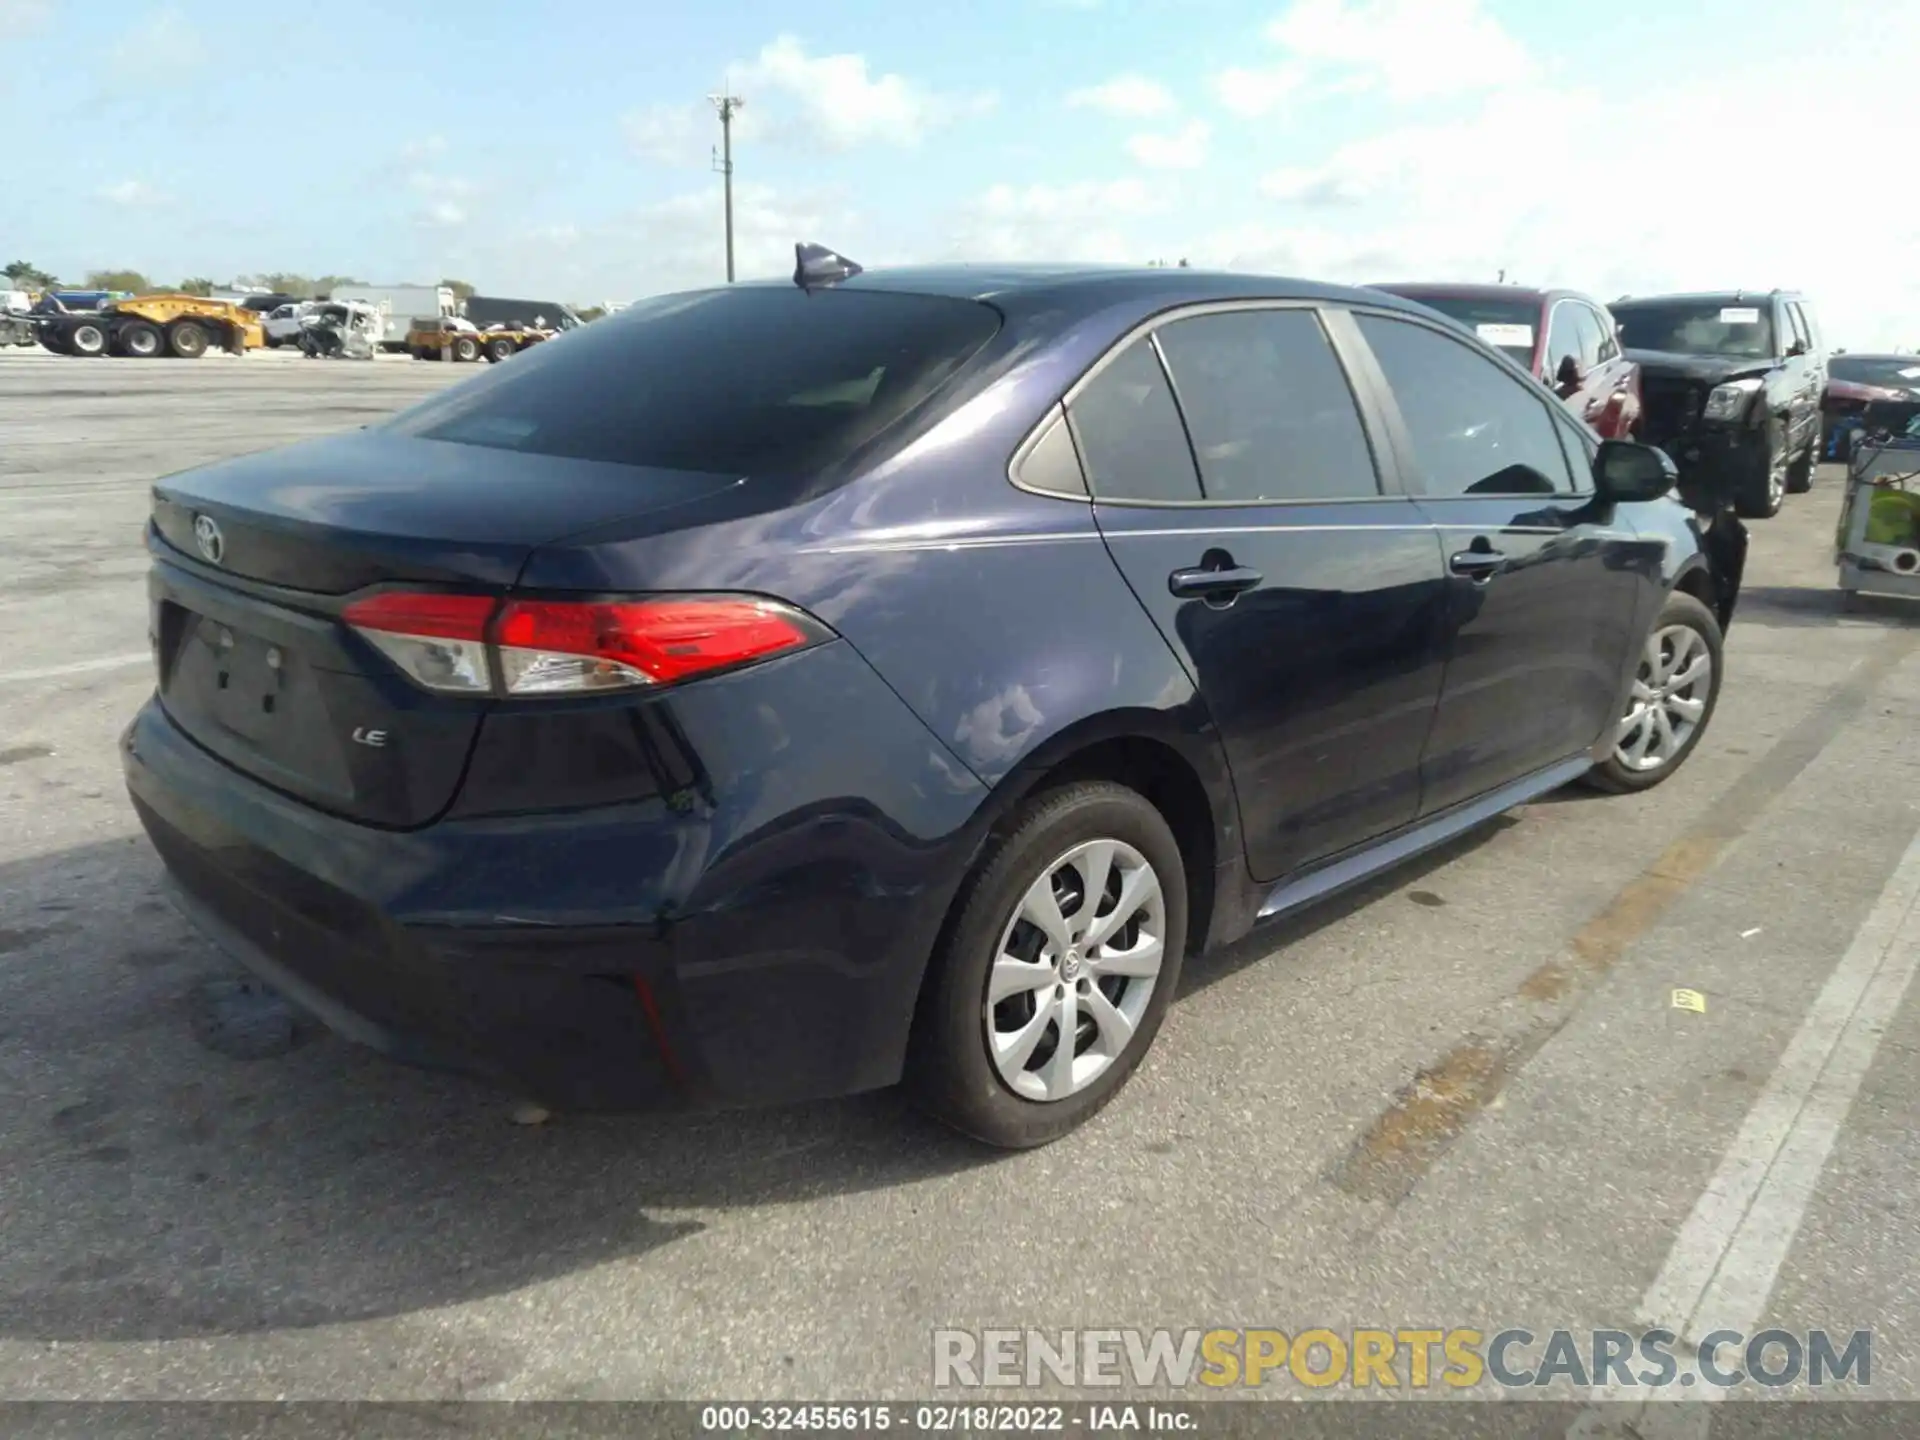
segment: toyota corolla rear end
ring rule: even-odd
[[[859,655],[766,565],[766,588],[706,588],[697,582],[700,547],[750,544],[819,490],[823,457],[847,455],[932,398],[995,331],[994,313],[916,315],[904,296],[794,297],[843,307],[796,313],[784,295],[755,301],[743,290],[693,316],[638,308],[466,384],[385,425],[168,478],[156,486],[147,535],[156,690],[123,736],[127,785],[183,910],[221,946],[338,1031],[406,1061],[478,1072],[547,1102],[579,1109],[794,1099],[867,1089],[896,1079],[924,953],[961,871],[980,790]],[[677,557],[656,585],[631,585],[633,546]],[[749,376],[738,357],[781,343],[792,359]]]

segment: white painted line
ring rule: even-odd
[[[1759,1319],[1848,1111],[1920,961],[1920,835],[1916,835],[1814,1003],[1669,1251],[1666,1262],[1639,1306],[1640,1319],[1692,1340],[1719,1327],[1749,1332]]]
[[[32,682],[151,663],[153,658],[148,651],[135,654],[125,654],[37,669],[8,672],[0,672],[0,684]]]
[[[1668,1329],[1688,1345],[1719,1329],[1754,1334],[1856,1095],[1920,964],[1920,834],[1916,834],[1809,1011],[1674,1242],[1658,1275],[1636,1309],[1642,1326]],[[1595,1435],[1666,1408],[1659,1401],[1691,1400],[1685,1417],[1704,1434],[1704,1414],[1695,1407],[1726,1398],[1725,1387],[1657,1393],[1611,1384],[1595,1392],[1596,1400],[1636,1400],[1638,1405],[1601,1405],[1582,1417],[1568,1435]]]

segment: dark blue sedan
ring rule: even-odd
[[[1033,1146],[1073,1129],[1115,1094],[1152,1044],[1187,957],[1572,781],[1642,790],[1681,766],[1711,722],[1746,544],[1737,521],[1690,512],[1660,451],[1597,440],[1510,360],[1421,307],[1380,292],[1188,270],[919,270],[872,274],[811,248],[789,282],[736,285],[639,303],[365,429],[171,476],[155,486],[147,538],[157,689],[123,737],[127,784],[185,911],[221,945],[343,1034],[412,1062],[470,1070],[567,1109],[784,1102],[908,1082],[931,1112],[994,1145]]]

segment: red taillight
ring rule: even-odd
[[[484,641],[487,624],[498,602],[488,596],[401,592],[385,592],[351,602],[343,614],[348,623],[363,631],[373,630],[422,637]]]
[[[436,690],[476,692],[496,688],[489,644],[499,656],[498,685],[510,695],[565,694],[671,683],[811,645],[831,634],[804,613],[775,601],[743,596],[698,596],[617,601],[511,600],[502,603],[491,597],[388,591],[350,603],[342,617],[417,682]]]
[[[492,690],[492,674],[486,647],[486,626],[498,603],[493,597],[411,592],[383,592],[349,603],[342,617],[420,685],[439,691],[481,693]]]
[[[689,597],[616,602],[508,601],[494,627],[506,689],[513,694],[551,693],[670,683],[805,646],[823,637],[819,628],[800,613],[775,602],[745,597]]]

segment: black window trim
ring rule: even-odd
[[[1369,366],[1378,384],[1377,403],[1396,456],[1396,468],[1401,475],[1407,497],[1430,502],[1542,499],[1538,492],[1482,493],[1469,496],[1430,495],[1426,492],[1411,437],[1395,397],[1364,336],[1355,323],[1354,341],[1365,348]],[[1540,381],[1494,347],[1473,344],[1471,339],[1418,316],[1385,307],[1355,305],[1352,312],[1419,326],[1461,347],[1471,355],[1487,361],[1490,353],[1495,367],[1506,366],[1526,394],[1542,407],[1550,426],[1556,421],[1555,407],[1565,413],[1565,403],[1543,388]],[[1555,500],[1591,499],[1595,493],[1590,467],[1586,474],[1573,473],[1574,490],[1554,493]],[[1556,434],[1556,447],[1565,451]]]
[[[1022,439],[1009,461],[1006,478],[1015,488],[1034,495],[1107,506],[1149,509],[1200,509],[1243,510],[1288,507],[1374,504],[1408,499],[1383,413],[1378,409],[1378,376],[1357,372],[1357,353],[1365,353],[1356,333],[1344,336],[1336,320],[1347,313],[1344,305],[1311,298],[1255,298],[1243,300],[1207,301],[1172,306],[1139,321],[1113,342],[1066,390]],[[1348,386],[1375,471],[1376,495],[1248,500],[1206,498],[1197,458],[1193,469],[1202,493],[1198,499],[1172,500],[1101,497],[1085,476],[1082,456],[1083,492],[1064,492],[1023,483],[1021,464],[1045,436],[1055,414],[1066,416],[1075,400],[1130,346],[1145,336],[1169,384],[1191,456],[1193,440],[1176,382],[1153,336],[1159,328],[1178,320],[1252,310],[1307,310],[1315,314]]]

